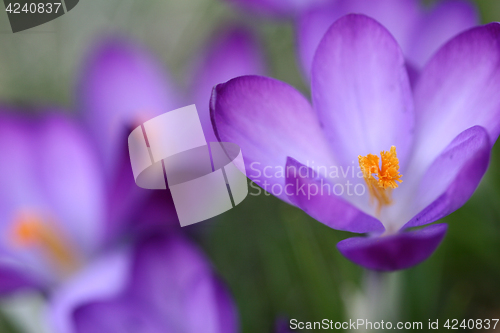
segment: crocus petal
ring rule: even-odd
[[[342,0],[333,2],[326,6],[317,7],[305,12],[298,19],[296,25],[300,60],[305,74],[309,77],[314,55],[321,39],[333,22],[342,16],[351,13],[355,13],[364,14],[373,18],[379,22],[389,30],[403,48],[409,43],[409,37],[419,17],[419,9],[418,2],[414,0]]]
[[[3,229],[2,238],[9,234],[5,229],[12,221],[15,218],[16,210],[22,206],[32,206],[39,207],[42,199],[35,185],[38,181],[34,172],[34,166],[35,158],[32,154],[36,144],[32,134],[36,128],[33,124],[25,119],[15,117],[9,113],[1,114],[0,123],[0,150],[2,157],[2,163],[0,163],[0,181],[2,185],[0,188],[0,221]]]
[[[187,327],[186,331],[195,333],[201,331],[209,333],[233,333],[238,332],[238,327],[237,312],[230,295],[225,285],[211,275],[206,275],[195,282],[187,292],[186,299],[186,319]],[[201,312],[205,315],[200,316]]]
[[[475,126],[459,134],[451,143],[436,159],[425,173],[415,198],[416,211],[424,209],[405,225],[405,227],[413,227],[433,222],[451,213],[462,206],[470,197],[476,189],[488,166],[491,148],[488,134],[485,129],[479,126]]]
[[[61,286],[53,296],[49,304],[49,319],[55,331],[62,333],[68,333],[79,332],[75,325],[73,316],[76,309],[91,302],[98,302],[110,299],[121,292],[127,284],[131,262],[130,261],[131,257],[129,252],[125,250],[121,250],[113,253],[103,255],[96,261],[88,265],[85,270],[65,284]],[[96,330],[91,332],[99,332],[96,325]]]
[[[492,145],[496,140],[500,131],[500,71],[500,23],[492,23],[487,25],[471,29],[454,38],[440,49],[425,67],[415,87],[415,101],[416,119],[414,156],[411,163],[416,172],[424,172],[432,162],[456,136],[471,126],[478,125],[483,127],[488,131]]]
[[[131,130],[146,120],[179,107],[178,103],[179,99],[175,94],[172,83],[159,62],[143,48],[131,41],[116,38],[104,40],[96,46],[83,69],[78,88],[78,105],[94,138],[101,155],[106,172],[106,182],[108,186],[109,219],[107,221],[107,238],[111,239],[119,236],[134,209],[146,199],[150,192],[137,187],[133,178],[128,153],[127,136]]]
[[[322,5],[327,3],[332,0],[227,0],[230,2],[247,10],[249,10],[261,15],[275,17],[289,17],[297,15],[308,8]]]
[[[38,289],[43,287],[40,283],[32,278],[34,277],[22,272],[16,267],[11,266],[2,264],[0,267],[0,296],[24,289]]]
[[[0,240],[2,266],[5,271],[6,277],[5,283],[10,284],[8,276],[30,276],[42,286],[46,287],[53,280],[53,276],[47,267],[46,262],[41,260],[41,256],[28,249],[16,245],[14,224],[22,213],[35,211],[39,214],[47,205],[40,188],[38,187],[39,181],[36,171],[36,153],[38,146],[38,140],[34,137],[39,128],[39,124],[27,118],[17,117],[10,113],[1,114],[0,123],[0,151],[2,155],[2,163],[0,163],[0,208]]]
[[[237,143],[241,148],[244,159],[248,177],[270,192],[274,184],[284,185],[285,180],[282,171],[280,176],[276,175],[279,167],[283,171],[288,155],[302,163],[313,162],[317,165],[333,165],[328,146],[325,140],[315,113],[307,100],[292,87],[284,83],[270,78],[255,76],[245,76],[231,80],[224,84],[217,85],[214,89],[211,100],[211,115],[217,137],[222,141]],[[283,192],[279,197],[288,200]]]
[[[97,302],[85,305],[75,310],[73,315],[74,325],[77,329],[74,330],[75,333],[104,333],[115,332],[119,333],[123,332],[146,333],[174,333],[179,332],[163,323],[156,316],[150,315],[154,312],[148,310],[144,304],[130,302],[126,299],[117,298],[109,301],[101,302]]]
[[[420,71],[414,66],[408,63],[406,63],[406,67],[411,87],[414,88],[419,77],[420,73]]]
[[[313,102],[335,155],[341,165],[348,165],[360,155],[377,154],[383,150],[387,150],[393,145],[397,146],[398,157],[403,168],[407,159],[413,136],[413,105],[410,86],[403,55],[396,41],[382,25],[367,16],[351,14],[341,18],[333,24],[323,38],[317,50],[312,67],[312,90]]]
[[[253,35],[248,31],[242,28],[230,28],[220,34],[216,40],[210,41],[208,51],[202,52],[203,58],[198,60],[200,63],[193,77],[193,96],[200,118],[207,142],[217,141],[215,136],[210,118],[209,105],[210,98],[213,87],[217,84],[225,82],[235,77],[252,74],[259,75],[264,74],[265,68],[262,50]]]
[[[78,249],[88,254],[96,250],[102,240],[103,232],[104,208],[104,182],[99,163],[89,142],[89,138],[85,137],[79,128],[72,123],[61,117],[54,117],[46,120],[37,137],[39,143],[36,168],[38,173],[40,183],[40,191],[46,199],[50,208],[54,209],[54,217],[61,228],[68,232],[73,243],[77,245]]]
[[[132,265],[128,271],[121,274],[127,277],[128,283],[124,288],[123,283],[119,281],[121,291],[112,295],[108,292],[101,294],[92,293],[93,299],[86,298],[75,311],[76,315],[72,323],[76,332],[120,332],[124,327],[124,321],[133,327],[134,332],[158,332],[174,333],[178,332],[193,333],[201,332],[212,333],[235,333],[237,329],[237,319],[234,306],[226,290],[214,276],[210,266],[201,254],[189,243],[181,237],[158,234],[142,241],[135,248]],[[101,276],[99,270],[94,270],[94,279]],[[95,324],[90,326],[89,321]],[[56,313],[56,318],[61,317]],[[123,315],[128,318],[118,317]]]
[[[364,213],[336,194],[340,191],[334,187],[335,184],[331,183],[327,180],[319,177],[317,173],[311,169],[291,158],[288,158],[286,167],[287,173],[286,184],[285,189],[291,202],[315,219],[324,224],[334,229],[359,233],[374,232],[380,232],[384,231],[384,227],[381,222],[371,216]],[[336,184],[341,186],[342,193],[345,193],[344,184]],[[354,191],[351,187],[348,191]]]
[[[107,206],[109,214],[106,220],[106,238],[105,242],[112,242],[130,232],[137,227],[142,229],[146,226],[145,219],[150,217],[149,214],[165,214],[162,218],[169,219],[173,217],[177,218],[175,211],[171,215],[170,203],[171,199],[163,202],[164,206],[154,205],[150,205],[151,198],[156,197],[156,191],[139,188],[135,182],[131,166],[127,140],[124,140],[120,146],[116,166],[114,170],[114,174],[110,177],[113,181],[108,183],[108,195]],[[160,207],[161,212],[157,211]],[[154,198],[153,201],[158,202]],[[141,212],[140,216],[137,212]],[[152,221],[148,220],[148,224]]]
[[[122,221],[126,230],[132,235],[138,236],[137,235],[150,233],[156,230],[165,230],[167,229],[173,231],[180,228],[177,214],[170,190],[157,190],[152,192],[145,202],[138,206],[136,208],[130,216]]]
[[[419,18],[420,10],[419,1],[413,0],[341,0],[343,8],[342,11],[347,14],[350,13],[357,13],[366,15],[374,19],[388,29],[404,50],[409,41],[408,38],[413,30],[415,24]]]
[[[392,271],[404,269],[411,267],[427,259],[436,249],[444,237],[447,230],[447,224],[436,224],[420,229],[407,232],[401,232],[397,234],[383,237],[357,237],[345,239],[337,244],[337,248],[346,258],[355,263],[366,268],[379,271]]]
[[[434,8],[423,16],[415,26],[410,42],[404,48],[405,54],[410,62],[419,68],[423,68],[425,64],[438,49],[447,41],[459,33],[473,27],[479,23],[479,17],[476,9],[471,2],[460,0],[450,0],[439,2]]]
[[[319,44],[322,38],[332,23],[342,16],[342,13],[340,9],[339,2],[334,2],[330,5],[312,9],[299,16],[297,20],[295,30],[296,28],[298,54],[303,73],[309,79],[314,56],[314,55]]]
[[[23,214],[33,214],[44,223],[54,226],[64,242],[74,247],[74,254],[84,256],[96,250],[102,240],[104,209],[103,205],[104,187],[97,159],[90,147],[89,140],[83,134],[80,128],[61,115],[54,113],[31,119],[14,116],[3,116],[0,122],[0,150],[3,162],[0,167],[0,181],[4,186],[0,187],[0,212],[2,235],[1,240],[2,258],[17,262],[25,274],[32,274],[34,279],[47,284],[54,281],[54,271],[40,252],[16,243],[14,229],[16,221]]]
[[[172,85],[162,67],[155,59],[139,46],[131,42],[117,39],[108,39],[99,44],[94,50],[83,70],[78,89],[78,98],[79,106],[96,140],[96,144],[100,150],[109,173],[116,161],[121,142],[125,142],[130,129],[153,117],[178,107]]]
[[[236,332],[236,316],[234,306],[226,291],[214,277],[210,267],[204,257],[189,243],[182,238],[172,236],[170,237],[157,237],[146,241],[137,249],[133,273],[133,278],[130,290],[132,297],[155,309],[164,321],[168,323],[167,327],[173,327],[180,331],[191,333],[202,331],[208,333],[229,333]]]

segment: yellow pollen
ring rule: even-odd
[[[15,245],[22,247],[27,247],[36,246],[45,251],[51,261],[60,269],[62,274],[68,274],[74,271],[79,265],[79,261],[74,251],[54,225],[45,222],[36,214],[23,213],[15,220],[13,232],[13,240]]]
[[[397,157],[395,146],[391,146],[390,151],[383,151],[380,153],[381,157],[381,164],[379,167],[379,157],[375,155],[369,154],[366,156],[358,156],[359,164],[369,191],[370,197],[370,203],[373,204],[374,198],[377,202],[377,216],[379,216],[383,206],[389,205],[393,202],[391,201],[392,189],[399,187],[397,182],[402,182],[401,178],[402,176],[399,172],[399,161]]]

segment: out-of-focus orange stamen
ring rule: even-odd
[[[46,253],[50,260],[60,269],[63,274],[67,274],[73,272],[79,265],[79,260],[71,246],[57,229],[54,225],[46,222],[36,214],[26,213],[21,213],[14,222],[13,237],[14,244],[18,246],[25,247],[36,246]]]

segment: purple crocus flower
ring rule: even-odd
[[[78,278],[59,290],[52,301],[50,314],[57,332],[64,333],[76,332],[80,333],[131,332],[158,333],[183,332],[232,333],[238,331],[237,316],[233,303],[226,289],[214,274],[210,266],[200,252],[182,237],[175,236],[158,235],[141,241],[132,252],[120,251],[103,258]]]
[[[386,27],[398,42],[411,69],[418,72],[436,51],[447,41],[459,33],[479,24],[479,16],[475,7],[471,2],[464,0],[450,0],[440,1],[429,8],[424,8],[420,0],[336,0],[324,6],[316,7],[301,13],[296,20],[296,29],[298,48],[298,54],[304,72],[309,78],[315,52],[323,36],[333,22],[342,16],[351,13],[364,14],[373,18]]]
[[[487,168],[491,147],[500,132],[500,24],[493,23],[468,30],[445,44],[426,65],[413,91],[410,87],[403,54],[394,37],[380,24],[367,16],[351,14],[341,18],[330,27],[317,49],[312,67],[312,107],[307,99],[289,85],[266,77],[248,76],[236,78],[214,88],[211,103],[212,120],[219,140],[238,143],[245,157],[247,175],[267,191],[300,208],[317,220],[335,229],[368,234],[368,237],[349,238],[336,244],[341,253],[350,260],[369,269],[387,271],[408,268],[428,258],[443,239],[447,228],[446,224],[437,224],[414,230],[407,229],[425,225],[443,218],[463,205],[473,193]],[[358,162],[366,168],[366,161],[373,161],[365,174],[357,168]],[[377,154],[382,151],[381,165]]]
[[[131,130],[143,122],[156,116],[185,105],[196,103],[198,111],[207,140],[214,142],[215,138],[210,120],[208,103],[212,87],[216,84],[237,76],[248,74],[262,74],[264,70],[262,53],[258,44],[252,34],[243,28],[227,27],[201,52],[193,57],[190,73],[192,78],[187,92],[181,91],[159,61],[144,47],[133,41],[115,38],[108,38],[100,42],[93,50],[87,60],[78,84],[77,99],[79,108],[100,152],[101,160],[107,171],[107,185],[110,189],[108,199],[110,210],[108,234],[112,236],[120,235],[125,230],[142,230],[165,225],[179,226],[169,191],[151,191],[138,188],[134,182],[128,154],[127,137]],[[138,224],[130,221],[137,220],[137,214],[149,217]]]
[[[105,211],[103,200],[105,193],[103,178],[98,161],[86,137],[78,127],[63,116],[53,113],[33,118],[3,112],[0,116],[0,153],[2,157],[0,177],[0,219],[2,227],[0,276],[0,290],[5,293],[25,288],[34,288],[48,292],[60,285],[64,281],[80,271],[102,246]]]
[[[45,293],[48,297],[50,319],[56,332],[129,332],[131,328],[135,332],[201,332],[231,333],[237,331],[237,318],[234,306],[224,286],[215,276],[206,260],[193,245],[176,233],[166,236],[159,235],[119,249],[106,244],[104,235],[106,214],[104,173],[88,138],[78,126],[60,114],[47,114],[34,119],[3,112],[0,116],[0,152],[2,156],[0,179],[0,218],[2,229],[0,268],[0,293],[5,294],[25,289],[34,289]]]

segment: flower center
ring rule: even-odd
[[[375,200],[377,204],[376,216],[380,216],[382,207],[392,204],[392,189],[397,188],[402,176],[399,172],[399,161],[397,157],[395,146],[391,146],[390,151],[383,151],[380,153],[381,157],[381,164],[379,167],[379,157],[375,155],[369,154],[366,156],[358,156],[359,164],[369,191],[370,197],[370,203],[373,204]]]
[[[53,224],[45,222],[40,216],[36,214],[22,212],[16,219],[14,223],[13,234],[13,240],[15,245],[21,247],[38,247],[47,255],[49,259],[60,271],[64,275],[68,275],[76,270],[79,266],[80,261],[70,243],[68,243],[61,232]]]

